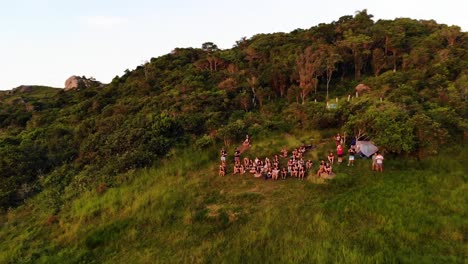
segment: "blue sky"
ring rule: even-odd
[[[22,85],[46,85],[56,87],[63,87],[65,80],[72,75],[93,77],[103,82],[110,82],[114,76],[123,74],[126,69],[133,69],[153,57],[157,57],[168,53],[176,47],[201,47],[202,43],[210,41],[215,43],[221,48],[231,48],[237,40],[259,33],[289,32],[297,28],[309,28],[320,23],[330,23],[345,15],[353,15],[357,10],[367,9],[370,14],[374,15],[374,20],[401,17],[408,17],[416,19],[433,19],[440,23],[460,26],[464,31],[468,31],[468,20],[466,15],[468,0],[424,1],[397,0],[389,1],[367,0],[308,0],[258,0],[217,1],[211,0],[171,0],[163,1],[135,0],[131,1],[115,0],[84,0],[80,1],[60,0],[0,0],[0,90],[10,89]]]

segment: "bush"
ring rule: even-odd
[[[199,138],[195,141],[195,147],[198,149],[204,149],[214,144],[215,139],[211,136],[209,135],[205,135]]]

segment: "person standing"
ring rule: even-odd
[[[235,164],[237,164],[235,165],[240,164],[240,153],[239,149],[236,149],[234,154],[235,160]]]
[[[348,166],[354,166],[355,154],[356,153],[354,147],[350,147],[350,150],[349,148],[348,152],[349,157]]]
[[[376,170],[382,172],[383,172],[383,162],[384,158],[383,155],[378,152],[376,152],[375,163],[376,161]]]
[[[224,148],[221,150],[221,162],[222,166],[226,166],[226,159],[227,153]]]
[[[337,148],[338,164],[341,164],[343,160],[344,149],[342,145],[340,144],[338,144]]]
[[[339,132],[335,137],[336,145],[337,146],[341,144],[341,140],[342,138]]]

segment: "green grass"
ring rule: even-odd
[[[100,194],[96,190],[88,191],[68,203],[57,216],[58,223],[48,224],[48,211],[41,207],[40,195],[20,208],[1,216],[0,240],[0,263],[275,263],[463,263],[467,252],[466,241],[466,209],[467,199],[466,168],[463,163],[467,151],[457,152],[453,150],[422,162],[403,159],[386,160],[384,173],[370,172],[370,161],[357,159],[355,167],[335,166],[336,178],[323,184],[291,179],[276,182],[256,179],[249,175],[217,177],[218,149],[204,151],[187,150],[176,152],[174,156],[150,169],[134,171],[119,176],[121,184]],[[314,133],[297,132],[298,135],[273,135],[266,139],[255,139],[253,148],[243,154],[264,156],[274,154],[285,145],[293,147],[311,138],[325,143],[307,155],[316,161],[333,146]]]

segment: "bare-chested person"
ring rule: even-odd
[[[279,163],[279,157],[276,153],[273,159],[273,161],[275,161]]]
[[[297,179],[298,175],[299,170],[297,165],[294,165],[292,168],[291,177],[296,177]]]
[[[330,152],[328,156],[327,157],[329,163],[332,164],[334,163],[335,156],[334,156],[333,152]]]
[[[278,180],[278,178],[280,170],[278,168],[274,168],[272,171],[272,176],[273,180]]]
[[[245,169],[243,165],[239,164],[239,169],[238,170],[240,174],[245,174]]]
[[[293,159],[289,159],[287,164],[288,172],[291,173],[292,172],[292,168],[294,161],[293,163]]]
[[[261,166],[257,166],[255,170],[255,172],[254,177],[258,178],[262,176],[262,171]]]
[[[298,175],[300,180],[304,180],[305,175],[305,171],[304,166],[299,166],[299,171]]]
[[[282,154],[281,157],[286,158],[288,157],[288,151],[286,147],[284,147],[281,151]]]
[[[326,172],[325,167],[326,164],[324,160],[323,160],[320,162],[319,169],[316,174],[316,177],[320,177],[322,173],[325,173]]]
[[[303,166],[305,165],[305,162],[303,158],[301,157],[298,161],[298,165]]]
[[[329,175],[333,174],[332,173],[332,168],[331,164],[327,163],[325,165],[325,172]]]
[[[306,169],[309,170],[312,168],[313,163],[310,159],[306,161]]]
[[[233,174],[241,173],[240,172],[241,164],[238,162],[236,162],[233,168]]]
[[[247,157],[246,156],[243,160],[244,166],[246,168],[248,168],[250,159]]]
[[[288,171],[287,170],[284,166],[281,171],[281,177],[284,181],[286,179]]]
[[[221,176],[225,176],[226,174],[226,170],[225,166],[221,164],[219,167],[219,171],[218,175]]]
[[[274,167],[278,168],[279,166],[279,161],[274,160],[276,161],[273,162],[273,167],[276,168]]]
[[[304,144],[299,148],[299,153],[301,153],[301,157],[306,151],[306,148]]]

